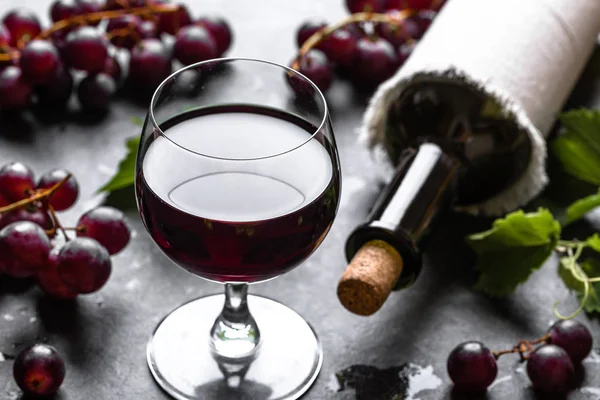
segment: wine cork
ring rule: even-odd
[[[372,314],[379,310],[392,290],[401,274],[403,267],[403,261],[401,255],[389,244],[382,240],[373,240],[364,244],[354,256],[339,281],[337,292],[339,299],[346,309],[358,315],[367,316]]]

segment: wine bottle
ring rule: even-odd
[[[511,116],[493,114],[498,109],[491,100],[460,86],[436,82],[417,86],[400,97],[391,111],[387,131],[389,145],[388,152],[397,165],[393,178],[381,193],[366,221],[355,229],[347,239],[345,251],[349,264],[338,284],[337,294],[342,304],[351,312],[361,315],[370,315],[378,311],[392,291],[410,287],[416,280],[422,268],[421,249],[441,212],[451,206],[475,203],[509,187],[523,172],[531,156],[531,145],[526,134],[519,130]]]

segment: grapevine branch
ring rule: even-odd
[[[54,193],[73,176],[69,173],[68,175],[51,187],[47,189],[43,189],[35,191],[30,197],[23,199],[3,207],[0,207],[0,214],[12,211],[26,206],[33,203],[42,201],[43,202],[47,201]]]
[[[126,15],[149,16],[166,13],[170,13],[178,11],[180,6],[168,4],[156,4],[147,6],[107,11],[102,11],[70,17],[56,22],[50,27],[39,34],[35,39],[48,39],[54,33],[70,27],[82,25],[93,22],[97,22],[106,19],[115,19]],[[20,52],[16,49],[0,49],[0,61],[10,61],[16,59],[20,56]],[[21,48],[26,44],[24,43],[19,43],[18,47]]]
[[[311,50],[337,30],[349,25],[360,22],[366,22],[387,23],[401,28],[403,21],[415,15],[417,11],[410,9],[406,9],[393,14],[365,12],[357,13],[353,14],[339,22],[326,27],[316,32],[306,40],[299,50],[291,66],[294,69],[298,71],[301,59]]]
[[[496,359],[503,355],[515,353],[519,353],[522,361],[528,358],[528,353],[534,350],[533,346],[539,344],[543,343],[547,343],[550,338],[550,334],[547,334],[533,341],[523,340],[519,341],[519,343],[510,349],[492,352]]]
[[[25,207],[31,204],[35,205],[38,208],[43,207],[43,205],[47,205],[47,209],[52,223],[52,228],[46,231],[47,235],[51,238],[55,236],[57,231],[60,230],[67,242],[69,239],[65,229],[61,224],[57,216],[54,208],[49,204],[49,200],[55,192],[67,182],[73,175],[69,174],[68,175],[51,187],[46,189],[41,189],[30,191],[28,193],[29,197],[12,203],[4,207],[0,207],[0,216],[5,213],[8,213],[14,210]]]

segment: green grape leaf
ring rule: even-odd
[[[598,193],[585,197],[576,201],[567,208],[566,215],[566,220],[564,225],[567,225],[583,217],[587,213],[600,206],[600,190]]]
[[[137,152],[140,140],[140,137],[135,137],[127,140],[126,142],[127,152],[124,158],[120,162],[117,171],[113,177],[96,192],[111,192],[133,185],[135,180],[135,171]]]
[[[584,306],[584,310],[589,313],[600,312],[600,282],[590,283],[590,290],[587,301]],[[595,278],[600,277],[600,261],[593,259],[586,259],[581,265],[582,270],[584,271],[589,278]],[[583,299],[583,292],[581,291],[577,293],[579,300]]]
[[[585,243],[587,247],[591,248],[592,249],[597,252],[600,252],[600,236],[596,233],[587,239]]]
[[[561,115],[560,120],[565,130],[565,132],[554,141],[553,146],[554,153],[561,162],[566,171],[570,174],[585,181],[598,185],[600,185],[600,112],[590,110],[583,109],[566,112]]]
[[[480,276],[475,288],[491,296],[505,296],[513,292],[518,285],[526,281],[533,271],[540,268],[552,253],[560,236],[561,228],[559,222],[555,220],[549,210],[541,208],[537,212],[525,213],[521,210],[508,214],[505,218],[497,219],[490,230],[484,232],[471,235],[467,238],[467,243],[478,255],[477,268],[480,272]]]

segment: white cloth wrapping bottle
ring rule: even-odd
[[[591,54],[597,41],[600,30],[600,0],[449,0],[407,62],[392,78],[381,85],[371,100],[364,118],[361,137],[382,161],[387,159],[382,143],[385,139],[385,128],[388,111],[401,92],[415,82],[441,77],[470,85],[496,99],[528,133],[533,145],[533,153],[530,164],[523,176],[511,187],[485,202],[464,207],[463,211],[478,214],[498,215],[519,207],[540,193],[548,181],[545,169],[546,147],[544,140]],[[386,161],[388,171],[393,167]]]

